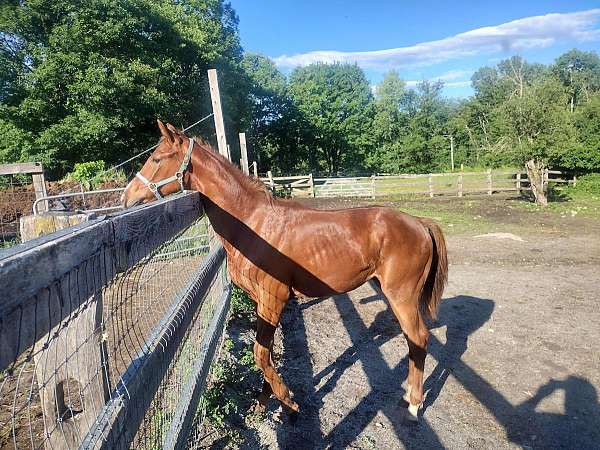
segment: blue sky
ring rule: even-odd
[[[335,61],[357,62],[365,71],[372,85],[376,85],[386,71],[395,68],[410,87],[422,79],[442,79],[446,84],[445,95],[462,98],[473,93],[468,80],[475,70],[484,65],[492,65],[516,53],[533,62],[550,63],[559,55],[573,47],[600,52],[600,1],[563,0],[445,1],[397,1],[285,0],[230,0],[240,19],[240,34],[244,49],[271,57],[285,74],[296,66],[318,61],[330,62]]]

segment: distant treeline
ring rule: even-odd
[[[237,15],[224,0],[187,0],[175,2],[100,0],[67,1],[62,0],[27,2],[10,0],[0,5],[0,162],[41,160],[56,178],[72,170],[76,162],[102,160],[109,164],[123,159],[157,139],[155,119],[159,117],[181,127],[211,111],[205,69],[218,68],[229,143],[237,155],[237,132],[247,131],[251,160],[258,160],[261,172],[269,169],[281,173],[347,174],[371,172],[419,172],[442,171],[450,167],[450,135],[454,142],[456,163],[472,166],[520,165],[528,161],[533,170],[548,165],[556,168],[581,171],[600,171],[600,59],[596,53],[570,50],[550,65],[532,64],[517,56],[478,70],[471,79],[475,94],[464,100],[447,99],[442,94],[443,82],[424,81],[410,90],[394,70],[386,74],[374,93],[360,67],[346,64],[316,64],[296,69],[286,78],[267,57],[244,53],[239,40]],[[210,139],[214,131],[209,121],[196,132]]]

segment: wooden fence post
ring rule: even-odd
[[[428,177],[429,191],[429,195],[432,199],[434,197],[434,193],[433,178],[431,174],[430,173]]]
[[[463,179],[462,164],[461,166],[461,171],[458,176],[458,197],[462,197],[463,195]]]
[[[309,176],[310,194],[313,198],[316,197],[315,192],[314,181],[312,172],[311,174],[310,172]]]
[[[488,195],[492,195],[492,172],[491,168],[489,169],[487,169],[487,175],[488,191]]]
[[[243,172],[247,175],[249,175],[249,171],[247,151],[246,138],[245,133],[239,133],[240,147],[241,158],[240,163]]]
[[[229,153],[227,145],[225,131],[219,88],[216,69],[209,69],[208,72],[209,85],[213,111],[219,153],[224,157],[229,158]]]
[[[61,322],[34,344],[34,353],[35,369],[47,437],[44,444],[46,449],[67,449],[79,447],[86,431],[94,424],[98,414],[109,397],[109,388],[106,373],[108,374],[107,343],[102,330],[103,301],[101,293],[96,293],[73,310],[67,320]],[[21,237],[24,242],[87,220],[88,216],[82,214],[68,215],[44,214],[21,218]],[[46,292],[45,298],[52,309],[61,304],[69,293],[59,292],[63,288],[51,287]],[[93,273],[86,271],[85,266],[76,274],[91,285],[95,282]]]
[[[258,178],[258,174],[257,163],[256,161],[253,161],[252,166],[253,164],[253,169],[254,177]]]
[[[40,162],[40,167],[41,173],[36,173],[32,174],[32,178],[35,194],[36,200],[47,196],[47,192],[45,182],[45,178],[42,166]],[[40,201],[41,207],[41,212],[47,212],[49,208],[48,205],[48,201]]]
[[[267,174],[269,181],[269,185],[273,193],[275,193],[275,184],[273,178],[272,172],[269,170],[267,173]]]
[[[376,188],[375,177],[373,174],[371,177],[371,198],[374,199],[376,198]]]
[[[521,194],[521,172],[518,172],[516,175],[516,188],[519,195]]]

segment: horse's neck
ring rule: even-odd
[[[249,222],[251,214],[260,206],[261,198],[240,179],[243,175],[237,173],[229,164],[222,161],[208,150],[201,148],[199,152],[195,152],[192,156],[193,175],[191,181],[191,188],[203,194],[208,200],[205,204],[206,212],[217,233],[221,234],[219,229],[227,225],[226,215],[233,221],[237,220],[245,224]]]

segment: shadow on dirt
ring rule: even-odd
[[[425,416],[417,426],[406,422],[402,385],[408,375],[408,359],[406,355],[395,367],[389,368],[380,347],[402,331],[389,307],[378,313],[370,326],[366,327],[349,295],[343,294],[327,299],[319,299],[301,303],[292,299],[282,319],[284,351],[282,369],[283,378],[287,380],[302,408],[301,416],[295,424],[286,423],[279,426],[277,433],[279,449],[300,448],[306,449],[345,448],[353,444],[380,411],[390,420],[398,440],[407,448],[444,448]],[[592,421],[600,419],[600,410],[596,390],[587,380],[571,376],[562,381],[551,380],[542,386],[532,398],[515,407],[474,370],[460,359],[468,347],[468,337],[486,323],[494,310],[494,301],[468,296],[458,296],[442,301],[438,320],[431,325],[432,329],[446,326],[446,344],[431,334],[428,357],[437,360],[437,365],[425,381],[424,387],[427,393],[422,412],[434,404],[450,374],[486,408],[505,429],[509,440],[521,446],[533,448],[595,448],[600,440]],[[332,300],[353,343],[330,365],[316,374],[310,356],[303,312],[321,302]],[[319,412],[325,406],[323,400],[336,386],[345,371],[359,361],[369,382],[370,392],[327,433],[323,434]],[[565,414],[539,413],[535,411],[540,402],[557,390],[565,391]],[[363,304],[374,301],[386,301],[382,295],[374,295],[359,301]],[[400,348],[401,352],[407,354],[407,348]]]

